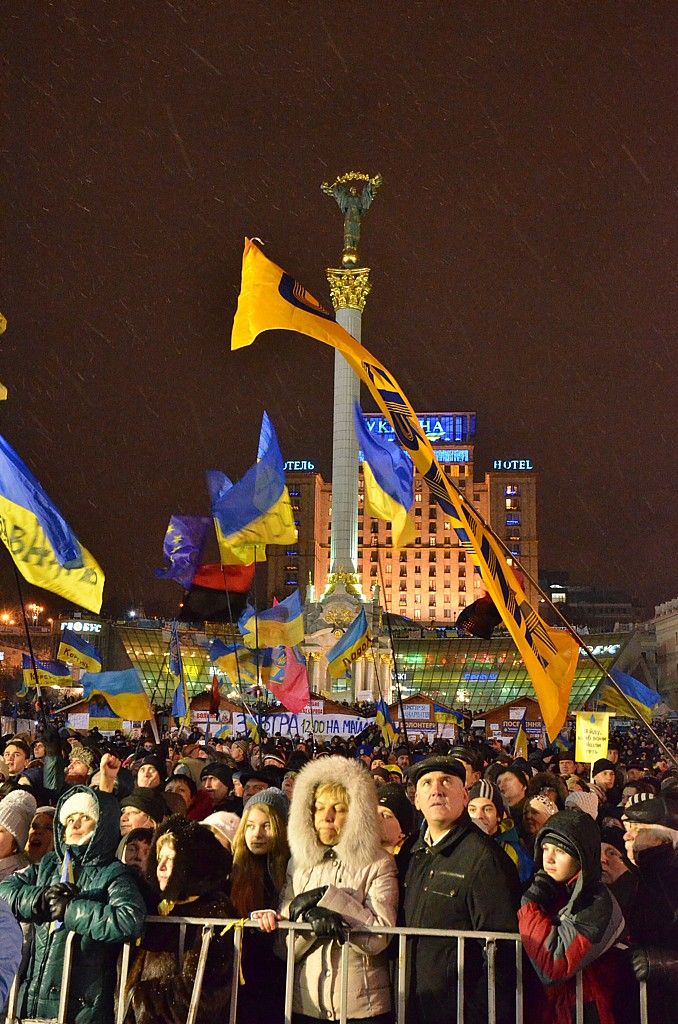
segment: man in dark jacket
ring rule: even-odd
[[[119,839],[119,807],[114,797],[83,786],[75,786],[67,790],[57,805],[54,828],[55,849],[36,864],[16,873],[0,884],[0,899],[6,900],[18,921],[34,923],[34,939],[26,972],[19,995],[18,1014],[21,1019],[57,1018],[67,932],[75,932],[67,1018],[73,1024],[112,1024],[116,963],[121,944],[139,938],[143,926],[145,907],[130,870],[116,859],[116,849]]]
[[[455,758],[436,756],[417,763],[408,774],[415,787],[415,806],[423,813],[426,828],[413,847],[406,877],[401,918],[405,926],[472,931],[517,932],[517,910],[520,894],[516,871],[500,847],[473,825],[467,813],[468,792],[465,787],[466,770]],[[454,1024],[457,1019],[457,939],[418,937],[408,941],[407,1024]],[[481,943],[466,940],[464,971],[465,1024],[478,1024],[487,1020],[487,980]],[[497,944],[496,979],[497,1021],[511,1020],[515,990],[511,969],[515,959],[513,943]]]

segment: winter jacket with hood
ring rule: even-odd
[[[61,881],[63,860],[67,849],[64,844],[64,827],[59,821],[62,802],[79,791],[91,794],[98,804],[99,815],[92,837],[85,845],[67,847],[72,859],[77,893],[66,908],[62,926],[56,930],[50,923],[35,924],[32,948],[19,995],[19,1018],[57,1018],[67,932],[75,932],[68,1011],[68,1024],[112,1024],[116,962],[121,944],[139,937],[143,927],[145,908],[132,874],[115,856],[119,835],[119,806],[114,797],[82,786],[69,788],[57,805],[55,816],[55,849],[43,857],[39,864],[31,865],[0,884],[0,898],[6,900],[18,921],[35,922],[34,904],[44,889]]]
[[[621,951],[613,948],[624,931],[624,919],[618,904],[608,888],[601,881],[600,846],[601,840],[598,826],[589,815],[575,810],[565,810],[552,816],[537,835],[535,846],[536,877],[524,895],[519,913],[519,928],[525,951],[544,986],[545,1000],[539,1008],[534,1007],[529,1019],[547,1024],[573,1024],[576,1000],[576,973],[583,972],[584,1019],[592,1024],[619,1024],[618,1004],[620,995],[627,1000],[634,987]],[[543,869],[543,846],[545,842],[557,845],[561,837],[564,850],[575,850],[581,870],[566,883],[555,882]]]
[[[176,856],[168,884],[162,894],[156,889],[160,914],[167,917],[236,918],[236,913],[227,895],[232,858],[208,828],[178,814],[168,819],[159,830],[149,856],[147,876],[151,880],[156,878],[158,837],[168,833],[174,837]],[[126,996],[128,1003],[126,1024],[182,1024],[186,1021],[198,963],[202,938],[201,927],[187,926],[183,960],[179,954],[179,926],[150,924],[143,938],[142,945],[129,973]],[[228,1019],[231,979],[233,934],[221,935],[217,928],[212,939],[204,973],[197,1024],[214,1024]]]
[[[289,904],[294,897],[311,889],[328,886],[318,906],[338,913],[350,928],[396,925],[398,898],[397,872],[393,858],[381,849],[377,815],[377,795],[373,781],[361,763],[337,755],[312,761],[301,769],[296,781],[290,811],[288,832],[291,855],[280,911],[283,917],[288,917]],[[340,1019],[341,946],[335,940],[319,939],[307,931],[294,939],[295,966],[293,1008],[295,1013],[330,1021]],[[388,936],[355,933],[351,934],[348,951],[349,971],[347,1017],[351,1019],[371,1018],[391,1011],[391,997],[387,956]],[[348,793],[348,814],[337,845],[330,848],[321,844],[314,827],[315,791],[324,784],[341,784]],[[283,941],[280,955],[287,955]]]

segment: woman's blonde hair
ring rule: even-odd
[[[266,891],[266,874],[268,874],[277,898],[284,887],[287,866],[290,856],[287,834],[286,824],[274,808],[267,804],[258,804],[252,801],[245,809],[232,843],[233,863],[231,889],[231,899],[239,914],[246,917],[254,910],[265,909],[268,901]],[[272,848],[266,857],[254,855],[247,847],[245,839],[245,831],[252,809],[257,809],[266,813],[270,822],[273,839]]]
[[[349,796],[345,787],[338,783],[324,783],[317,786],[314,792],[314,803],[320,797],[328,797],[332,800],[340,800],[348,806],[349,802]]]

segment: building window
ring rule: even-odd
[[[507,510],[520,510],[520,505],[518,499],[514,498],[505,498],[505,506]]]
[[[401,582],[399,588],[401,593],[406,593],[407,591],[407,583],[405,583]]]
[[[388,575],[392,573],[392,564],[387,563],[385,567],[385,571],[386,575]]]
[[[370,577],[374,577],[373,578],[377,576],[377,568],[376,566],[372,566],[371,568],[370,566]]]
[[[399,560],[402,564],[407,562],[407,554],[405,551],[401,551],[399,556]]]
[[[446,520],[447,521],[444,521],[443,527],[444,531],[448,532],[451,530],[451,526],[450,522]]]
[[[443,556],[445,560],[447,560],[451,559],[451,551],[449,550],[445,550]]]
[[[421,551],[415,551],[414,556],[415,560],[420,560],[422,556]]]
[[[415,575],[421,574],[421,567],[420,565],[416,565],[414,568]]]
[[[451,609],[444,609],[443,612],[443,618],[447,619],[451,619]]]
[[[460,579],[464,579],[466,574],[465,571],[465,566],[460,566],[458,572],[459,577]]]
[[[461,609],[462,608],[466,606],[466,600],[464,596],[460,596],[458,599],[458,605]]]
[[[416,604],[420,604],[421,602],[421,594],[415,594],[414,599],[414,603]]]
[[[512,497],[520,495],[520,489],[518,485],[512,484],[507,484],[504,490],[505,496],[510,496]]]
[[[436,540],[435,536],[430,536],[429,539],[429,546],[434,548],[436,544]]]
[[[458,556],[458,560],[460,565],[465,563],[466,561],[466,553],[464,550],[460,550]]]
[[[417,517],[421,517],[422,515],[422,511],[420,508],[416,508],[418,509],[415,509],[415,518]]]
[[[401,567],[400,570],[400,577],[402,578],[406,578],[407,576],[407,568],[405,567]]]
[[[514,557],[519,558],[521,554],[521,550],[520,545],[512,544],[509,549]]]
[[[466,585],[465,581],[460,581],[458,585],[458,589],[460,593],[462,593],[466,591]]]
[[[422,496],[420,492],[415,494],[415,503],[421,503],[422,499]]]
[[[377,547],[378,545],[378,537],[376,536],[372,536],[371,539],[371,546],[373,547]]]
[[[443,603],[446,604],[450,604],[451,602],[450,594],[446,591],[443,596]]]
[[[414,617],[417,621],[421,619],[421,609],[415,607],[414,612]]]

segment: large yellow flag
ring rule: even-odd
[[[264,256],[260,249],[248,239],[244,251],[241,288],[232,334],[232,350],[248,346],[264,331],[277,329],[297,331],[338,349],[369,389],[379,407],[390,421],[403,448],[408,452],[459,536],[462,544],[478,564],[487,590],[517,646],[533,684],[549,738],[555,740],[566,719],[572,682],[578,659],[578,645],[570,635],[550,628],[532,607],[508,563],[500,541],[482,521],[473,507],[445,476],[409,402],[394,377],[365,348],[355,341],[300,284]]]

